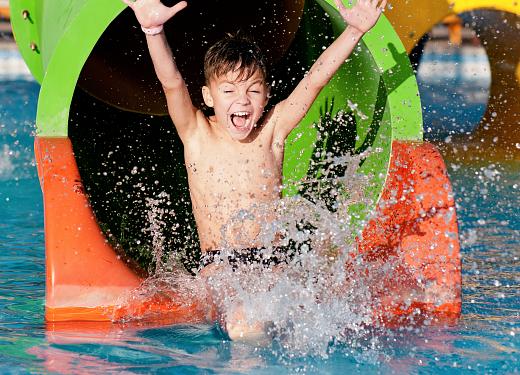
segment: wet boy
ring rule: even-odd
[[[344,31],[322,54],[288,97],[274,106],[268,113],[263,113],[269,96],[265,63],[257,45],[239,37],[228,37],[218,42],[207,51],[204,64],[206,84],[202,89],[204,103],[214,110],[214,115],[207,117],[193,105],[185,83],[177,67],[163,30],[163,24],[188,5],[184,0],[170,8],[165,6],[158,0],[122,0],[133,9],[144,31],[156,73],[164,89],[169,112],[183,145],[191,198],[203,255],[208,252],[223,248],[243,249],[260,248],[265,245],[260,240],[261,221],[272,220],[271,214],[259,209],[280,199],[285,139],[306,114],[318,94],[348,57],[363,35],[374,26],[386,4],[386,0],[358,0],[352,9],[346,9],[339,0],[335,1],[342,16],[348,25]],[[239,212],[247,213],[235,221]]]

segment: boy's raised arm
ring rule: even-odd
[[[349,56],[363,35],[375,25],[386,5],[387,0],[359,0],[351,9],[347,9],[340,0],[335,0],[341,15],[348,25],[344,31],[319,57],[306,75],[287,98],[278,104],[278,114],[275,127],[275,136],[278,140],[285,139],[307,113],[319,93]]]
[[[169,113],[176,127],[178,133],[183,142],[187,135],[196,123],[196,108],[194,107],[184,80],[179,71],[163,30],[163,24],[188,5],[186,1],[182,1],[171,7],[167,7],[158,0],[123,0],[134,12],[146,36],[147,44],[153,63],[156,74],[163,87],[167,101]]]

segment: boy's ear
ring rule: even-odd
[[[213,99],[209,89],[207,86],[203,86],[202,89],[202,93],[204,102],[208,107],[213,108]]]

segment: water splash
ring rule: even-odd
[[[177,250],[167,254],[163,252],[165,238],[163,234],[167,215],[176,215],[173,210],[166,208],[170,198],[165,192],[146,200],[149,225],[143,230],[151,234],[155,266],[153,276],[128,298],[126,302],[144,301],[162,293],[173,291],[185,301],[211,301],[224,328],[233,329],[235,324],[259,328],[271,348],[286,361],[311,355],[326,358],[334,352],[340,351],[364,361],[379,361],[384,355],[376,331],[383,329],[379,324],[386,307],[395,303],[402,303],[408,308],[415,297],[424,298],[425,285],[417,285],[417,280],[407,280],[403,268],[403,257],[398,249],[383,258],[359,253],[356,237],[361,233],[354,217],[352,206],[373,207],[373,202],[364,193],[370,185],[371,177],[358,173],[358,166],[366,158],[366,154],[334,156],[331,152],[313,160],[312,170],[318,171],[301,182],[297,189],[301,194],[241,210],[222,228],[223,242],[217,270],[207,279],[199,275],[193,276],[181,269],[182,250]],[[240,226],[245,220],[261,223],[261,230],[257,240],[263,244],[262,257],[277,256],[279,263],[267,267],[265,262],[231,262],[228,256],[237,250],[225,245],[237,242],[228,227]],[[279,254],[280,247],[290,250],[285,254]]]
[[[164,248],[166,239],[164,233],[166,226],[165,216],[175,216],[175,212],[167,208],[171,203],[170,197],[166,192],[162,192],[155,198],[146,197],[145,201],[147,209],[146,213],[149,225],[148,227],[142,229],[143,233],[148,233],[152,239],[152,247],[151,251],[153,258],[152,264],[155,264],[154,275],[161,275],[180,268],[182,269],[182,263],[180,259],[183,254],[178,251],[174,251],[165,256]],[[172,229],[174,234],[179,225],[177,222]]]
[[[222,322],[240,319],[250,325],[260,324],[274,347],[281,349],[282,356],[289,358],[313,355],[325,358],[342,344],[351,349],[358,348],[356,356],[379,357],[375,354],[367,355],[377,347],[377,338],[371,334],[376,310],[383,304],[384,289],[394,280],[399,261],[391,263],[368,262],[358,253],[355,238],[358,233],[352,224],[350,208],[353,204],[370,204],[370,200],[363,194],[369,180],[365,175],[357,174],[356,170],[364,155],[334,157],[330,155],[322,160],[321,178],[310,178],[302,182],[299,190],[306,192],[305,196],[286,197],[276,202],[238,212],[230,221],[229,226],[242,222],[246,216],[263,222],[259,240],[265,244],[264,256],[272,255],[278,246],[291,246],[298,250],[296,256],[287,255],[278,266],[266,267],[262,263],[232,264],[227,256],[233,249],[224,248],[221,266],[208,282],[200,277],[193,277],[180,269],[177,252],[171,253],[168,259],[164,259],[162,249],[164,242],[162,231],[165,224],[164,215],[175,214],[170,210],[161,208],[170,198],[164,193],[147,201],[149,225],[145,230],[152,234],[156,266],[154,274],[130,297],[131,301],[149,299],[160,291],[174,290],[188,300],[205,299],[207,292],[218,307]],[[346,172],[339,177],[333,172],[340,169]],[[273,216],[271,212],[277,212],[274,220],[264,219]],[[224,227],[222,234],[230,234]],[[228,237],[226,243],[234,243]]]

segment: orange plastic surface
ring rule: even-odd
[[[358,243],[360,252],[369,260],[382,262],[400,259],[398,279],[394,279],[388,287],[388,302],[381,312],[381,320],[392,320],[393,316],[407,315],[417,309],[424,313],[458,316],[461,310],[461,268],[460,249],[454,199],[443,158],[434,146],[426,142],[418,143],[393,141],[391,162],[384,189],[376,213],[366,226]],[[391,297],[405,288],[421,292],[411,304]]]
[[[128,308],[119,308],[122,298],[140,285],[142,281],[120,258],[107,242],[99,227],[86,197],[74,156],[71,143],[68,138],[46,138],[36,137],[35,142],[35,152],[40,182],[43,191],[45,232],[46,270],[46,307],[45,316],[47,321],[70,321],[74,320],[103,321],[117,319],[128,313]],[[176,316],[188,316],[192,319],[197,319],[192,308],[172,301],[176,299],[169,298],[164,301],[141,301],[131,308],[132,314],[137,317],[154,312],[177,312]]]
[[[173,323],[207,321],[207,308],[204,301],[179,301],[173,292],[168,295],[161,294],[147,299],[136,300],[133,304],[121,306],[122,299],[143,282],[116,254],[104,237],[96,221],[82,185],[69,138],[46,138],[36,137],[35,151],[40,181],[43,192],[45,216],[46,278],[46,320],[50,322],[71,321],[112,321],[125,318],[153,317]],[[427,143],[394,142],[390,170],[375,218],[369,221],[358,244],[362,254],[370,260],[383,261],[400,253],[405,261],[399,271],[405,282],[425,291],[424,298],[407,304],[395,300],[393,296],[403,284],[397,282],[388,288],[388,295],[380,298],[392,301],[374,313],[383,322],[396,322],[417,311],[432,313],[437,318],[447,320],[456,318],[460,312],[461,274],[457,224],[451,188],[441,156],[433,146]]]

